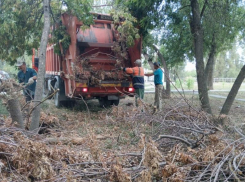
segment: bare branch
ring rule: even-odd
[[[192,146],[194,145],[189,142],[181,138],[173,136],[167,135],[159,135],[159,137],[156,141],[160,140],[162,138],[168,138],[178,140],[188,145],[188,146]]]
[[[200,17],[202,18],[205,10],[208,3],[207,1],[209,0],[205,0],[205,2],[201,12]]]

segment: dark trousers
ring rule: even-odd
[[[135,89],[136,96],[135,97],[135,103],[137,107],[138,105],[138,98],[143,100],[144,96],[144,89]]]
[[[28,90],[24,90],[24,94],[25,96],[26,102],[28,102],[34,99],[34,95],[32,91]]]

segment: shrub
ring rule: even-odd
[[[189,89],[189,90],[194,88],[194,79],[192,77],[188,77],[186,81],[187,88]]]
[[[181,86],[181,80],[177,79],[175,82],[175,86],[178,88],[182,87]]]

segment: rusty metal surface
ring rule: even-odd
[[[112,43],[113,41],[113,35],[110,21],[100,21],[96,20],[94,25],[90,25],[90,29],[83,30],[79,28],[79,31],[76,36],[77,40],[77,42],[96,43],[105,44]],[[99,48],[101,46],[100,44]]]

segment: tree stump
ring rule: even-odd
[[[9,99],[7,103],[8,105],[9,112],[12,119],[12,123],[16,121],[18,123],[18,127],[24,129],[24,125],[21,109],[20,104],[18,99]]]

